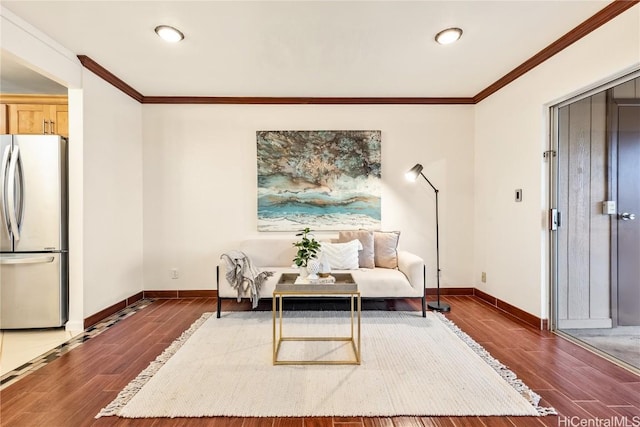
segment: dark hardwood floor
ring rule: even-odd
[[[120,390],[141,371],[195,320],[204,312],[215,310],[215,299],[189,299],[159,300],[38,370],[0,392],[0,425],[5,426],[185,426],[270,427],[394,427],[533,426],[544,426],[617,425],[627,427],[640,425],[640,377],[586,350],[550,333],[538,330],[517,321],[473,297],[461,296],[444,299],[453,306],[448,317],[502,362],[511,368],[525,383],[542,396],[541,406],[554,406],[561,416],[531,417],[409,417],[375,418],[226,418],[127,419],[112,417],[93,419],[99,410],[112,401]],[[419,308],[419,301],[398,301],[396,309]],[[247,309],[248,305],[225,300],[224,310]],[[266,302],[260,308],[266,309],[271,306]]]

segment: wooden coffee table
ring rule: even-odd
[[[332,274],[336,279],[336,284],[294,284],[298,274],[284,273],[273,291],[272,305],[273,323],[273,365],[309,365],[320,364],[343,365],[359,365],[361,361],[361,299],[360,292],[351,274],[347,273]],[[283,336],[283,299],[287,297],[350,297],[350,320],[351,332],[350,336],[322,336],[318,337],[302,336]],[[279,360],[278,355],[281,345],[284,341],[346,341],[351,343],[354,357],[346,360]],[[357,339],[355,334],[357,324]]]

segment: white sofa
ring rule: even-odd
[[[361,293],[362,299],[371,298],[383,299],[404,298],[421,298],[423,317],[426,316],[425,283],[425,268],[423,260],[416,255],[406,251],[398,250],[398,269],[382,268],[361,268],[354,270],[333,270],[333,272],[346,272],[351,273]],[[293,261],[296,251],[293,238],[257,238],[243,241],[236,249],[244,252],[261,271],[271,271],[275,273],[263,284],[259,292],[259,298],[272,298],[272,294],[276,284],[283,273],[298,273],[297,269],[292,267]],[[222,299],[237,299],[238,295],[236,290],[229,284],[225,276],[226,272],[226,263],[220,258],[217,268],[217,290],[218,294],[217,317],[220,317]],[[249,298],[249,293],[243,293],[242,298]]]

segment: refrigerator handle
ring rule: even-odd
[[[18,162],[19,154],[19,146],[14,146],[9,166],[8,177],[7,199],[8,205],[8,210],[10,226],[15,241],[19,241],[20,237],[17,218],[15,201],[15,190],[16,166]]]
[[[2,206],[2,212],[5,217],[5,231],[10,238],[9,227],[9,222],[8,209],[6,197],[7,183],[8,185],[7,176],[7,165],[9,161],[9,157],[11,148],[11,145],[7,145],[2,156],[2,160],[0,166],[0,202]]]
[[[23,219],[24,217],[24,210],[25,200],[24,193],[25,189],[24,182],[24,176],[22,160],[22,155],[18,152],[17,165],[17,172],[18,182],[17,191],[18,189],[17,198],[17,209],[16,213],[17,217],[17,226],[19,230],[22,226]]]
[[[52,263],[54,260],[54,256],[46,255],[40,255],[36,256],[12,257],[0,257],[0,264],[6,265],[17,264],[24,264],[47,263]]]

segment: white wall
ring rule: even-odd
[[[442,286],[468,286],[472,280],[473,192],[473,106],[329,106],[299,105],[285,106],[235,105],[143,105],[144,167],[144,287],[148,290],[175,289],[215,289],[215,265],[222,252],[235,248],[240,240],[252,236],[270,234],[257,232],[257,211],[256,130],[275,130],[369,129],[382,131],[382,229],[401,230],[400,246],[424,257],[428,270],[428,286],[435,287],[435,233],[433,192],[424,180],[411,184],[404,179],[404,173],[418,161],[424,165],[424,173],[441,191],[441,252]],[[179,268],[179,279],[170,279],[171,268]]]
[[[84,225],[83,174],[83,89],[68,89],[68,119],[69,129],[68,162],[69,234],[69,319],[65,329],[72,331],[80,331],[84,329],[84,249],[83,241]],[[79,69],[81,76],[83,70]]]
[[[539,317],[547,318],[548,270],[547,193],[546,177],[548,164],[542,158],[543,152],[548,149],[548,104],[640,63],[640,6],[632,8],[475,106],[475,239],[473,282],[475,287]],[[524,189],[524,200],[520,203],[514,202],[514,191],[517,187]],[[480,283],[481,271],[487,272],[487,283]]]
[[[91,72],[85,69],[83,73],[83,210],[84,230],[83,239],[84,271],[84,313],[87,317],[143,290],[142,215],[142,105]]]

